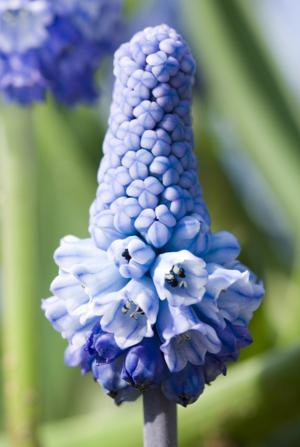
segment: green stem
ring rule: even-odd
[[[11,106],[7,106],[1,110],[0,134],[1,156],[2,217],[1,215],[3,282],[3,310],[2,314],[3,344],[3,364],[5,395],[5,406],[7,429],[11,445],[21,447],[32,447],[38,445],[36,434],[37,400],[37,381],[36,377],[37,347],[37,331],[36,324],[39,305],[37,290],[37,235],[36,176],[36,156],[33,139],[30,110]]]

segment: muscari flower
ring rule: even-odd
[[[240,349],[252,343],[247,325],[261,301],[264,292],[262,283],[244,266],[237,260],[240,250],[237,238],[225,231],[213,233],[210,228],[210,220],[197,178],[190,113],[192,83],[195,71],[195,64],[187,44],[174,30],[164,24],[138,33],[116,51],[114,67],[116,80],[108,128],[103,147],[104,154],[98,173],[99,188],[90,213],[90,238],[83,240],[70,236],[63,239],[54,255],[60,272],[51,285],[53,296],[42,303],[46,316],[68,342],[65,359],[69,366],[79,366],[84,373],[91,372],[95,379],[117,403],[135,399],[147,388],[160,387],[167,398],[183,405],[194,402],[208,384],[221,374],[225,374],[228,362],[237,360]]]
[[[2,0],[0,7],[0,90],[7,100],[27,105],[44,99],[46,93],[50,92],[60,101],[70,105],[80,101],[91,101],[97,97],[97,91],[94,80],[95,71],[104,56],[114,50],[118,33],[121,0],[54,0]]]

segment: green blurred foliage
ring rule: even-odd
[[[264,304],[256,314],[251,326],[254,344],[243,352],[239,363],[231,367],[227,378],[219,378],[191,408],[179,410],[181,445],[190,447],[277,446],[300,446],[300,378],[298,370],[300,364],[299,337],[300,303],[300,259],[298,230],[300,223],[299,193],[300,189],[299,105],[295,104],[268,53],[254,21],[249,3],[241,0],[181,0],[182,10],[188,37],[206,81],[203,92],[195,92],[194,113],[195,148],[200,166],[200,176],[206,201],[211,214],[214,229],[228,229],[238,236],[243,247],[242,260],[264,279],[267,293]],[[101,154],[101,144],[106,126],[100,109],[83,107],[68,111],[56,105],[49,99],[46,104],[33,108],[34,126],[38,150],[38,174],[40,274],[37,279],[41,297],[47,297],[50,283],[57,270],[51,258],[60,238],[66,234],[87,235],[88,209],[96,190],[96,173]],[[81,377],[79,371],[66,368],[63,362],[64,343],[41,314],[38,324],[40,393],[41,407],[41,438],[47,447],[92,447],[100,445],[111,447],[119,445],[134,447],[141,445],[141,403],[126,405],[119,410],[88,377]],[[218,153],[226,142],[215,132],[210,120],[213,115],[230,124],[239,140],[241,151],[245,151],[274,193],[292,231],[293,251],[288,259],[282,257],[280,247],[271,235],[255,221],[220,160]],[[131,17],[139,1],[127,2]],[[0,415],[1,427],[4,419]]]

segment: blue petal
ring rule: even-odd
[[[86,291],[91,298],[98,298],[102,295],[107,294],[120,289],[126,284],[126,280],[120,276],[118,270],[114,264],[109,262],[106,258],[101,257],[83,265],[75,266],[71,271],[86,288]]]
[[[154,337],[144,339],[142,343],[135,347],[131,348],[126,356],[125,363],[122,372],[122,378],[140,390],[143,391],[152,385],[160,383],[166,374],[166,366],[161,352],[159,348],[159,341]]]
[[[54,256],[55,261],[60,268],[66,271],[70,271],[73,266],[83,263],[91,259],[99,257],[99,255],[105,256],[105,252],[98,249],[93,243],[91,239],[80,239],[74,236],[65,236],[61,241],[59,248],[55,251]]]
[[[207,249],[209,234],[209,230],[207,224],[200,217],[192,216],[186,216],[179,220],[175,228],[172,236],[166,246],[166,250],[171,251],[175,251],[183,249],[186,249],[199,256],[201,256]]]
[[[104,210],[98,213],[94,213],[94,208],[92,205],[91,212],[91,218],[89,230],[96,245],[99,249],[106,250],[115,239],[121,239],[127,236],[126,235],[117,230],[114,226],[114,220],[115,214],[110,210]]]
[[[167,242],[170,236],[170,232],[166,225],[158,221],[155,221],[150,227],[147,233],[147,240],[156,248],[160,248],[164,246]]]
[[[205,254],[204,258],[207,262],[211,262],[219,264],[230,263],[236,259],[240,252],[240,246],[238,241],[235,236],[228,232],[224,231],[221,231],[216,233],[212,234],[209,244],[208,250]]]
[[[62,336],[73,342],[77,346],[82,345],[85,343],[87,335],[95,323],[95,318],[89,319],[85,324],[81,324],[81,323],[78,317],[69,315],[63,301],[56,297],[52,297],[42,301],[42,308],[45,313],[46,317],[57,331],[61,333]]]
[[[72,274],[64,273],[63,272],[58,276],[57,276],[51,284],[50,289],[53,294],[64,302],[64,305],[70,314],[78,312],[80,307],[85,304],[89,301],[89,296],[85,292],[82,286],[78,280]]]

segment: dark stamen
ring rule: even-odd
[[[129,253],[128,249],[125,249],[122,253],[122,255],[126,260],[128,263],[131,259],[131,257]]]
[[[141,316],[145,315],[145,312],[138,306],[136,306],[136,308],[133,313],[130,314],[130,318],[133,318],[137,320],[139,316]]]
[[[179,283],[177,279],[174,274],[174,273],[171,272],[167,274],[166,273],[165,278],[166,282],[172,287],[177,287]]]
[[[171,274],[172,273],[175,275],[179,276],[181,278],[185,278],[185,272],[183,268],[178,266],[179,265],[173,265],[171,270]]]
[[[181,278],[185,278],[185,272],[183,268],[179,268],[179,271],[178,276]]]

